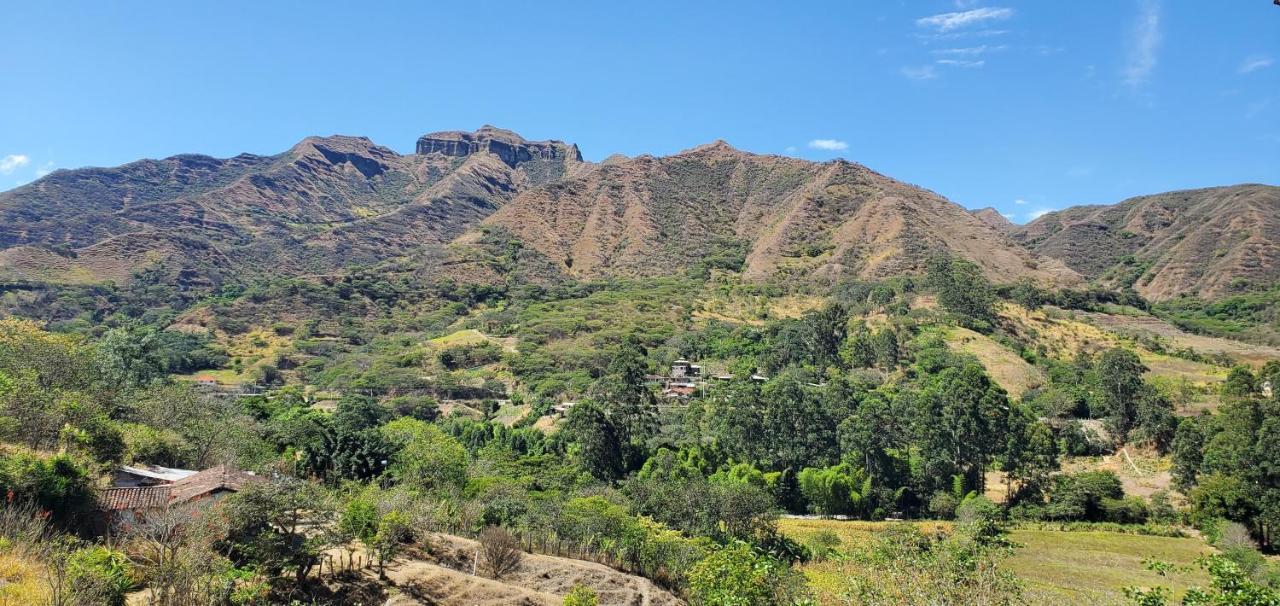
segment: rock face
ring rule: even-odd
[[[1012,232],[1014,237],[1041,254],[1060,260],[1089,278],[1114,287],[1132,286],[1141,296],[1158,301],[1186,294],[1215,298],[1252,288],[1265,287],[1280,281],[1280,187],[1247,183],[1243,185],[1171,192],[1128,199],[1117,204],[1074,207],[1048,214]]]
[[[581,163],[582,157],[577,146],[559,141],[547,141],[533,142],[525,140],[513,132],[486,125],[472,133],[460,131],[447,131],[428,134],[418,139],[416,149],[417,154],[441,154],[449,156],[463,157],[479,153],[488,153],[498,156],[509,166],[513,167],[532,160],[568,160]]]

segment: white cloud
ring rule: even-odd
[[[55,165],[54,161],[48,161],[36,170],[35,174],[36,178],[40,178],[45,176],[53,172]]]
[[[1038,209],[1027,214],[1027,216],[1030,220],[1034,220],[1042,217],[1054,211],[1056,209]]]
[[[789,146],[784,149],[784,153],[788,155],[792,155],[796,153],[798,149],[794,146]]]
[[[1140,14],[1133,30],[1128,58],[1122,74],[1124,83],[1133,89],[1145,83],[1156,66],[1158,59],[1158,52],[1161,41],[1160,16],[1160,8],[1157,0],[1140,0]]]
[[[0,159],[0,174],[10,174],[16,169],[29,164],[30,160],[28,156],[20,154],[11,154]]]
[[[932,28],[942,33],[993,20],[1003,20],[1012,17],[1015,12],[1010,8],[1001,8],[986,7],[971,10],[934,15],[917,19],[916,24],[921,27]]]
[[[1238,74],[1246,74],[1269,67],[1274,63],[1271,57],[1259,55],[1247,57],[1238,68]]]
[[[830,151],[843,151],[848,149],[848,144],[844,141],[833,139],[815,139],[808,142],[807,146],[811,149]]]
[[[906,66],[902,67],[900,71],[902,75],[912,80],[921,81],[937,78],[937,72],[933,65],[925,65],[916,67]]]
[[[976,68],[981,67],[985,64],[984,60],[975,61],[951,59],[940,59],[935,62],[941,65],[969,68]]]
[[[959,9],[967,9],[977,4],[978,0],[955,0],[954,2],[955,6]]]
[[[1025,205],[1029,202],[1023,199],[1016,199],[1013,204],[1020,205]]]
[[[995,46],[981,45],[972,47],[937,49],[932,51],[934,54],[950,56],[977,56],[991,52],[1002,51],[1007,47],[1003,45]]]
[[[1001,213],[1001,217],[1002,216],[1011,221],[1013,221],[1016,217],[1016,215],[1012,213]]]

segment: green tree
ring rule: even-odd
[[[1100,393],[1098,411],[1092,411],[1095,416],[1105,417],[1110,427],[1123,442],[1137,421],[1139,401],[1146,396],[1147,387],[1142,376],[1148,369],[1132,351],[1122,348],[1112,348],[1105,351],[1096,362],[1095,371]]]
[[[918,445],[924,494],[931,494],[937,490],[946,488],[950,478],[959,475],[966,490],[982,491],[985,484],[984,471],[993,458],[1005,448],[1010,405],[1004,391],[993,383],[978,363],[970,362],[961,367],[951,367],[925,379],[906,409],[915,411],[913,427],[914,442]]]
[[[806,595],[804,577],[791,569],[787,564],[757,553],[745,542],[735,542],[716,551],[697,563],[689,573],[689,595],[693,604],[708,606],[778,606],[792,604]]]
[[[620,478],[625,472],[623,453],[624,446],[621,433],[607,414],[603,406],[592,400],[585,400],[578,403],[570,410],[564,431],[567,437],[575,446],[573,451],[583,468],[597,479],[609,481]]]
[[[967,261],[939,255],[928,260],[926,266],[926,284],[937,293],[939,303],[948,311],[966,318],[988,325],[995,321],[995,312],[996,294],[991,285],[982,274],[979,266]]]
[[[389,470],[396,481],[427,491],[461,489],[467,479],[467,454],[462,444],[433,424],[408,417],[402,417],[383,426],[381,431],[394,450]]]

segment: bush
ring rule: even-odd
[[[598,606],[599,602],[599,598],[595,591],[579,583],[574,585],[563,601],[563,606]]]
[[[124,606],[126,594],[133,588],[130,565],[125,554],[102,546],[93,546],[80,549],[72,553],[67,563],[67,579],[73,595],[83,598],[91,598],[91,602],[108,606]]]
[[[711,606],[725,605],[742,606],[762,606],[787,605],[795,603],[805,596],[805,584],[804,577],[784,563],[762,554],[757,553],[746,543],[738,541],[716,551],[697,563],[689,573],[689,594],[692,604]]]
[[[523,559],[524,553],[517,538],[504,528],[496,526],[489,526],[482,530],[478,538],[480,544],[481,558],[484,567],[493,579],[498,579],[518,569]]]

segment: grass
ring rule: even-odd
[[[1021,358],[1018,354],[990,338],[986,336],[962,327],[953,327],[947,330],[945,337],[947,343],[952,349],[975,356],[991,376],[993,380],[1014,397],[1020,397],[1031,389],[1043,385],[1045,379],[1041,371]]]
[[[1198,569],[1164,578],[1146,568],[1142,560],[1153,558],[1181,566],[1194,568],[1194,559],[1212,550],[1199,539],[1146,536],[1094,531],[1076,532],[1048,530],[1015,530],[1011,534],[1013,540],[1020,545],[1008,562],[1009,568],[1027,582],[1028,597],[1033,603],[1110,604],[1124,604],[1123,588],[1129,586],[1167,586],[1179,596],[1191,585],[1207,585],[1209,579]]]
[[[13,606],[46,603],[49,597],[49,590],[43,579],[44,570],[40,564],[32,559],[10,552],[0,554],[0,606]]]
[[[1013,555],[1003,563],[1024,581],[1027,601],[1032,604],[1071,604],[1075,605],[1124,604],[1123,587],[1166,585],[1179,597],[1189,586],[1207,585],[1208,579],[1194,564],[1195,558],[1212,550],[1202,541],[1194,538],[1173,538],[1099,531],[1076,531],[1033,529],[1015,529],[1009,533],[1016,546]],[[822,531],[830,531],[840,538],[842,548],[867,542],[893,523],[807,519],[781,519],[778,526],[784,534],[802,543]],[[836,590],[856,563],[830,560],[804,564],[801,568],[822,604],[843,604]],[[1147,569],[1142,560],[1147,558],[1153,558],[1191,569],[1164,577]],[[948,531],[952,526],[950,522],[916,521],[926,532]]]

